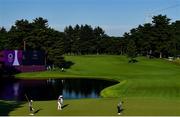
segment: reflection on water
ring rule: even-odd
[[[89,98],[98,98],[99,96],[100,91],[106,87],[116,84],[118,82],[102,80],[88,79],[62,79],[54,80],[56,79],[40,80],[28,80],[12,79],[8,79],[2,78],[0,84],[0,101],[1,99],[8,100],[26,100],[25,95],[29,96],[27,97],[34,100],[53,100],[57,99],[59,95],[64,95],[62,96],[67,99]]]

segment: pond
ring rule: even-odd
[[[21,101],[26,100],[26,95],[29,99],[38,100],[55,100],[57,99],[59,95],[64,95],[62,96],[66,99],[70,99],[89,98],[99,98],[101,90],[102,90],[107,87],[119,83],[115,81],[100,80],[92,79],[58,79],[38,80],[24,80],[9,78],[2,78],[0,84],[0,100],[17,100]]]

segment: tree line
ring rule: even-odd
[[[140,25],[136,28],[131,29],[129,33],[125,33],[123,36],[124,41],[128,42],[127,43],[127,48],[128,52],[132,52],[133,51],[135,55],[133,56],[139,55],[137,54],[142,55],[152,57],[166,58],[171,56],[172,57],[176,57],[180,55],[180,21],[170,22],[172,20],[165,15],[157,15],[159,16],[154,16],[152,19],[152,23],[146,23],[142,25]],[[134,49],[129,49],[132,48]]]
[[[153,21],[150,23],[146,23],[130,30],[130,32],[126,32],[122,37],[118,37],[108,36],[102,28],[98,26],[93,28],[92,26],[87,24],[83,25],[68,26],[61,32],[52,28],[48,24],[48,20],[41,17],[36,18],[31,22],[25,19],[16,20],[14,25],[7,31],[2,25],[0,28],[0,50],[5,50],[24,49],[25,44],[25,49],[30,50],[41,50],[45,51],[46,59],[46,64],[54,64],[58,67],[64,60],[62,55],[65,54],[75,55],[96,54],[106,54],[127,55],[133,58],[139,55],[147,56],[152,57],[158,57],[162,58],[163,57],[176,56],[180,55],[180,21],[170,22],[171,20],[165,15],[157,15],[152,18]]]

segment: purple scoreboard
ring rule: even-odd
[[[18,66],[22,64],[22,50],[5,50],[4,53],[4,64],[10,66]]]
[[[43,51],[39,51],[34,50],[30,51],[23,51],[23,55],[22,62],[23,65],[44,65],[45,63],[45,52]]]
[[[45,70],[45,55],[44,51],[39,51],[35,50],[29,51],[31,50],[26,51],[18,50],[2,50],[4,51],[0,51],[0,62],[4,64],[5,66],[14,67],[19,70],[23,72],[24,71],[26,72],[31,71],[29,72],[34,71],[41,71]]]
[[[3,63],[5,64],[3,65],[10,66],[18,66],[22,64],[22,50],[3,50],[5,51],[0,51],[0,62]]]

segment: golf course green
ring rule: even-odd
[[[137,57],[138,62],[134,63],[128,63],[128,59],[126,56],[110,55],[86,55],[84,56],[65,56],[65,61],[70,61],[74,63],[69,69],[65,69],[65,72],[61,72],[60,70],[40,72],[26,73],[17,74],[15,78],[27,79],[31,79],[38,78],[36,79],[61,78],[90,78],[101,79],[116,80],[121,82],[113,86],[108,87],[101,91],[102,98],[94,99],[71,99],[64,100],[65,106],[62,111],[57,111],[57,104],[56,100],[48,101],[35,101],[34,106],[37,111],[35,114],[38,115],[102,115],[106,115],[110,116],[117,115],[117,104],[120,99],[124,102],[122,115],[180,115],[180,65],[173,63],[163,59],[149,59],[145,57]],[[14,104],[13,109],[11,109],[4,114],[11,115],[29,115],[27,102],[19,104]],[[4,104],[6,108],[12,107],[12,102],[2,101],[0,103]]]

